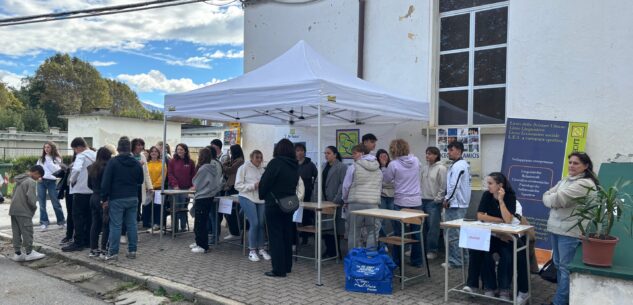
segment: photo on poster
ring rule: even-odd
[[[455,137],[459,134],[458,133],[457,128],[448,128],[447,130],[447,134],[450,138],[450,136]]]

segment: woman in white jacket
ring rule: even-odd
[[[46,208],[47,196],[47,191],[51,201],[56,216],[57,224],[63,229],[65,225],[65,219],[61,205],[60,205],[56,188],[57,179],[53,174],[61,169],[62,160],[59,154],[55,143],[50,141],[44,144],[41,157],[37,160],[37,165],[41,165],[44,169],[45,173],[38,185],[37,191],[40,208],[40,221],[41,229],[46,230],[50,222],[48,216]]]
[[[271,258],[264,248],[264,224],[265,210],[264,201],[259,199],[258,192],[258,188],[261,177],[264,172],[264,168],[262,167],[263,157],[262,151],[254,150],[250,155],[250,161],[245,162],[238,170],[236,176],[235,189],[240,192],[238,194],[240,205],[246,215],[250,225],[248,234],[249,256],[249,260],[256,262],[260,260],[259,256],[261,256],[266,260],[270,260]]]

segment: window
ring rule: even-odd
[[[508,6],[508,0],[439,0],[440,34],[439,80],[438,97],[438,125],[471,125],[504,124],[506,112],[506,69]]]

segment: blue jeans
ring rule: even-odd
[[[461,253],[464,253],[464,258],[467,263],[468,259],[468,251],[463,251],[459,246],[459,230],[455,229],[449,230],[448,239],[444,242],[449,243],[448,263],[452,267],[461,267],[464,262],[462,262]],[[463,219],[465,217],[467,210],[466,208],[446,208],[445,211],[445,220],[447,221],[459,219]]]
[[[440,231],[440,222],[442,207],[442,203],[431,200],[426,200],[422,199],[422,210],[429,216],[425,219],[424,226],[424,232],[426,248],[427,252],[431,252],[438,253],[438,247]]]
[[[422,250],[420,243],[415,243],[410,245],[412,249],[411,251],[410,262],[412,266],[421,266],[423,261],[421,256],[423,255]],[[400,246],[393,246],[393,255],[392,257],[395,263],[400,267]],[[393,221],[394,236],[400,236],[401,232],[401,223],[398,221]],[[418,231],[420,230],[420,225],[412,225],[414,224],[406,225],[405,223],[405,232]],[[402,207],[394,204],[394,209],[398,211],[404,208],[422,210],[422,206],[412,207]],[[418,232],[417,234],[410,235],[405,238],[412,238],[410,239],[420,240],[420,236]],[[408,225],[411,228],[407,228]]]
[[[394,210],[394,198],[392,197],[381,197],[380,207],[381,209],[385,209]],[[379,237],[383,237],[387,236],[386,228],[387,220],[383,219],[382,221],[381,219],[381,227],[379,233]]]
[[[111,255],[118,254],[122,227],[125,226],[127,230],[128,246],[128,252],[136,252],[137,248],[138,235],[137,234],[137,209],[138,197],[130,197],[128,198],[115,199],[109,201],[109,224],[110,228],[109,239],[110,246],[109,253]]]
[[[551,237],[553,253],[553,262],[557,269],[557,278],[558,280],[556,292],[552,301],[553,304],[558,305],[565,305],[569,304],[570,282],[569,276],[570,272],[568,266],[574,258],[576,250],[579,244],[579,239],[577,238],[551,233]]]
[[[56,188],[56,180],[48,179],[42,179],[37,185],[38,198],[40,209],[40,224],[46,225],[50,224],[47,212],[46,210],[47,192],[51,200],[56,217],[57,221],[57,224],[61,225],[65,223],[65,219],[61,205],[60,205]]]
[[[250,228],[248,234],[248,241],[249,249],[253,250],[258,249],[264,249],[264,232],[265,204],[258,204],[254,203],[250,200],[244,197],[240,196],[239,199],[240,205],[242,209],[246,215],[248,222],[249,220]]]

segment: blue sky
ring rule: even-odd
[[[65,52],[92,63],[104,77],[115,79],[126,83],[136,91],[141,101],[157,104],[162,104],[164,94],[190,90],[241,75],[243,66],[243,12],[240,5],[216,6],[199,3],[181,6],[101,17],[97,17],[0,28],[0,80],[14,87],[19,86],[21,77],[32,75],[44,59],[58,52]],[[139,0],[121,0],[87,1],[71,0],[25,1],[0,0],[0,18],[30,15],[135,2]],[[215,0],[219,5],[229,1]]]

